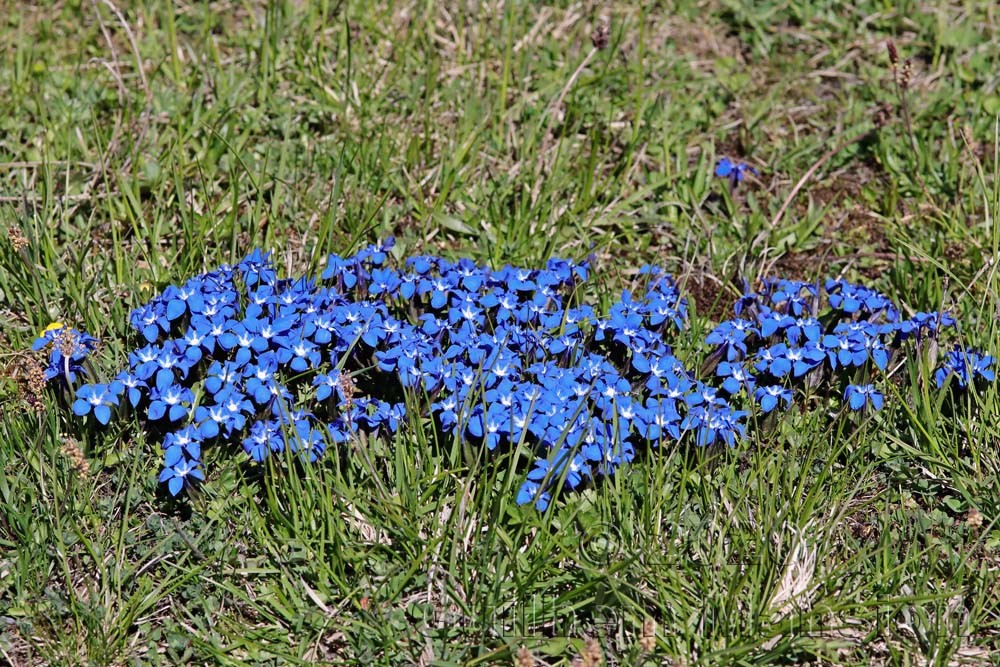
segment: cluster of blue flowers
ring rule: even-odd
[[[850,411],[882,410],[886,398],[873,381],[883,378],[891,361],[932,339],[936,341],[943,330],[956,327],[956,321],[949,313],[917,313],[906,319],[887,297],[866,287],[839,280],[828,280],[823,284],[781,279],[764,279],[756,291],[745,283],[743,294],[734,307],[736,317],[721,323],[705,339],[714,346],[705,369],[715,371],[729,400],[741,395],[754,400],[762,414],[769,413],[779,407],[791,407],[796,390],[827,394],[840,391]],[[936,383],[941,389],[950,375],[956,374],[960,388],[994,379],[992,356],[956,347],[935,372]]]
[[[938,388],[942,388],[950,378],[954,377],[958,387],[965,389],[977,382],[993,382],[995,378],[995,373],[992,367],[996,360],[992,356],[973,350],[957,347],[947,353],[942,364],[935,372],[935,381]]]
[[[580,488],[612,474],[642,449],[685,439],[701,447],[717,443],[731,446],[744,436],[749,412],[768,413],[793,403],[796,390],[833,386],[832,379],[846,380],[843,398],[853,410],[880,409],[885,399],[871,382],[874,368],[883,371],[906,341],[920,341],[955,323],[947,314],[921,314],[907,319],[881,294],[843,281],[828,281],[823,290],[809,283],[767,279],[756,292],[748,288],[735,305],[735,318],[719,325],[705,339],[712,349],[703,373],[716,376],[708,385],[673,355],[670,340],[687,322],[687,305],[671,278],[656,267],[642,267],[637,293],[626,291],[604,316],[579,300],[590,265],[553,259],[542,269],[487,269],[465,259],[454,262],[431,256],[412,257],[399,269],[390,261],[391,239],[346,259],[332,254],[319,280],[279,278],[267,255],[257,249],[236,266],[227,265],[172,287],[131,313],[130,321],[145,344],[129,354],[129,366],[109,382],[79,386],[72,412],[107,424],[114,413],[132,412],[162,444],[163,466],[159,478],[174,496],[203,475],[202,448],[223,441],[238,443],[254,462],[287,451],[311,461],[362,433],[389,436],[414,417],[430,419],[436,431],[495,453],[527,450],[533,458],[516,501],[545,509],[558,488]],[[978,378],[992,379],[992,357],[957,351],[947,357],[939,382],[956,373],[967,387]],[[66,365],[65,350],[52,348],[50,366]],[[35,348],[51,344],[57,334],[46,332]],[[77,342],[91,350],[93,338],[77,333]],[[830,311],[817,317],[822,292]]]

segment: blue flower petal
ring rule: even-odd
[[[109,406],[103,404],[94,407],[94,414],[96,418],[102,425],[106,425],[109,423],[111,416],[111,410]]]
[[[183,477],[175,476],[169,479],[168,486],[169,491],[172,496],[177,496],[180,492],[184,486],[184,482]]]

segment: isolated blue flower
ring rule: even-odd
[[[798,317],[790,324],[785,329],[786,338],[790,346],[805,345],[812,343],[818,342],[822,334],[822,327],[820,322],[814,317],[804,316],[806,317]]]
[[[788,374],[792,368],[792,361],[789,357],[789,348],[783,343],[779,343],[772,346],[760,350],[756,355],[754,361],[754,369],[761,373],[768,373],[776,378],[781,378]]]
[[[637,433],[656,447],[665,439],[674,440],[679,440],[681,436],[681,418],[678,408],[677,400],[672,398],[648,398],[643,406],[636,410],[634,421]]]
[[[317,388],[315,396],[317,400],[322,401],[328,399],[335,391],[338,395],[340,400],[344,399],[343,388],[339,369],[332,369],[327,373],[322,373],[313,377],[312,384]]]
[[[232,361],[219,361],[217,360],[212,362],[207,371],[204,383],[204,387],[209,394],[216,394],[225,388],[229,388],[237,385],[243,380],[243,375],[241,367],[236,363]]]
[[[831,368],[836,369],[840,366],[846,368],[863,366],[867,361],[869,356],[865,338],[857,332],[843,332],[839,335],[825,335],[820,343],[827,354]]]
[[[766,339],[777,334],[786,332],[791,327],[796,325],[796,318],[781,312],[768,309],[761,310],[758,317],[760,337]]]
[[[759,176],[757,169],[744,163],[735,162],[727,157],[723,157],[718,162],[715,169],[715,175],[718,177],[724,177],[729,178],[732,186],[734,187],[745,178],[746,172],[751,172]]]
[[[813,342],[801,347],[796,347],[788,349],[786,356],[787,360],[792,363],[792,372],[794,377],[801,377],[821,364],[826,357],[826,353],[818,343]]]
[[[142,399],[144,393],[148,392],[148,387],[147,383],[140,379],[133,373],[126,370],[118,374],[115,379],[122,384],[123,388],[127,391],[127,396],[130,404],[134,409]]]
[[[716,345],[725,355],[725,359],[730,362],[743,359],[747,351],[747,346],[746,342],[747,336],[755,332],[755,328],[751,322],[743,320],[729,320],[720,324],[706,336],[705,342],[712,345]]]
[[[191,367],[200,360],[200,349],[185,347],[182,341],[171,341],[164,344],[155,360],[154,374],[156,387],[161,390],[174,384],[179,380],[185,380]]]
[[[955,327],[957,323],[953,316],[945,312],[917,312],[913,317],[893,322],[891,328],[897,335],[898,340],[903,341],[914,337],[917,341],[930,337],[935,337],[942,329]]]
[[[681,429],[694,435],[695,444],[700,447],[708,446],[720,441],[728,446],[734,446],[737,439],[742,438],[745,429],[741,421],[747,414],[742,411],[733,411],[723,404],[695,404],[681,422]]]
[[[547,486],[556,484],[562,478],[566,488],[573,489],[580,485],[584,478],[590,474],[587,464],[580,455],[574,455],[570,449],[563,447],[553,454],[551,459],[539,459],[528,473],[528,480],[534,481]],[[598,462],[604,457],[597,458]]]
[[[161,335],[170,330],[170,321],[167,316],[166,305],[158,301],[153,301],[132,311],[130,318],[130,322],[134,328],[138,330],[149,343],[154,343],[158,341]]]
[[[258,357],[257,362],[247,366],[244,370],[246,392],[259,405],[267,404],[275,394],[282,393],[278,376],[278,362],[276,356],[271,352]]]
[[[290,447],[293,451],[302,453],[304,458],[310,462],[315,462],[325,453],[326,445],[325,429],[317,428],[308,417],[302,417],[294,420],[294,431],[293,438],[290,443]]]
[[[300,331],[299,335],[292,334],[275,337],[277,347],[276,352],[278,362],[283,365],[287,365],[294,372],[303,373],[309,370],[318,368],[321,363],[321,353],[317,346],[312,342],[304,337]]]
[[[253,404],[246,396],[233,388],[218,393],[215,398],[222,410],[222,421],[218,421],[211,412],[207,416],[218,423],[227,437],[232,433],[238,433],[242,431],[249,416],[253,415],[255,410]]]
[[[863,286],[850,283],[844,280],[827,280],[824,287],[828,294],[828,300],[831,307],[850,315],[861,312],[869,316],[882,312],[890,321],[894,321],[898,316],[898,312],[888,298],[874,290]]]
[[[165,452],[166,465],[171,466],[180,460],[179,455],[183,454],[190,460],[200,460],[201,454],[201,448],[203,437],[197,429],[191,426],[187,426],[176,431],[169,432],[165,435],[161,445]]]
[[[883,371],[887,368],[889,361],[890,351],[882,339],[877,335],[867,335],[865,339],[866,347],[870,358],[878,369]]]
[[[273,452],[281,452],[284,448],[284,442],[279,423],[273,420],[267,421],[258,420],[251,426],[249,434],[242,442],[244,451],[257,463],[264,461]]]
[[[253,287],[261,285],[270,285],[276,278],[276,274],[271,267],[269,257],[270,253],[266,253],[260,249],[255,249],[252,253],[242,260],[237,266],[241,273],[245,284],[249,287]]]

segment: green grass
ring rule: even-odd
[[[127,313],[166,285],[241,257],[255,246],[273,248],[283,273],[315,271],[326,257],[395,234],[400,256],[421,253],[536,266],[550,256],[595,257],[595,303],[609,303],[642,262],[660,263],[679,278],[697,314],[677,353],[696,361],[700,336],[735,295],[735,276],[851,277],[881,289],[910,311],[952,308],[970,345],[1000,351],[1000,161],[999,18],[988,2],[789,2],[567,3],[117,2],[14,3],[0,20],[0,229],[19,231],[29,242],[21,252],[0,238],[0,463],[0,661],[16,665],[224,664],[512,664],[521,646],[549,664],[569,664],[591,638],[614,664],[988,664],[1000,645],[1000,404],[995,387],[956,405],[914,388],[889,398],[891,409],[860,422],[818,412],[795,413],[727,452],[662,451],[601,487],[563,498],[544,514],[515,507],[511,491],[520,481],[507,467],[428,443],[420,427],[304,470],[276,461],[262,474],[223,452],[207,452],[208,482],[186,502],[172,502],[155,487],[159,452],[126,424],[83,434],[61,396],[48,395],[40,411],[29,410],[17,383],[26,348],[55,319],[99,335],[98,373],[117,371],[130,347]],[[762,176],[731,194],[711,170],[721,154],[747,159]],[[894,85],[885,42],[911,61],[907,91]],[[593,51],[590,34],[602,11],[610,20],[609,46]],[[90,466],[85,476],[66,453],[77,440]],[[781,214],[777,215],[802,176],[826,156]],[[643,628],[655,627],[655,648],[644,651]]]

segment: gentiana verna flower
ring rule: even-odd
[[[119,405],[119,397],[125,388],[121,382],[116,380],[108,384],[94,384],[81,386],[76,393],[76,399],[71,407],[75,415],[82,416],[92,413],[99,423],[105,425],[109,423],[113,409]]]
[[[715,175],[719,177],[729,178],[732,188],[745,179],[747,171],[759,176],[759,173],[757,169],[745,163],[735,162],[727,157],[723,157],[718,162],[715,168]]]
[[[770,385],[768,386],[759,386],[754,391],[754,398],[760,406],[762,412],[766,414],[771,412],[782,404],[787,407],[792,403],[793,393],[791,390],[781,386]]]
[[[849,408],[854,411],[861,411],[870,408],[876,411],[881,410],[884,405],[884,397],[882,393],[876,389],[873,384],[859,385],[850,384],[845,388],[844,400],[847,401]]]

